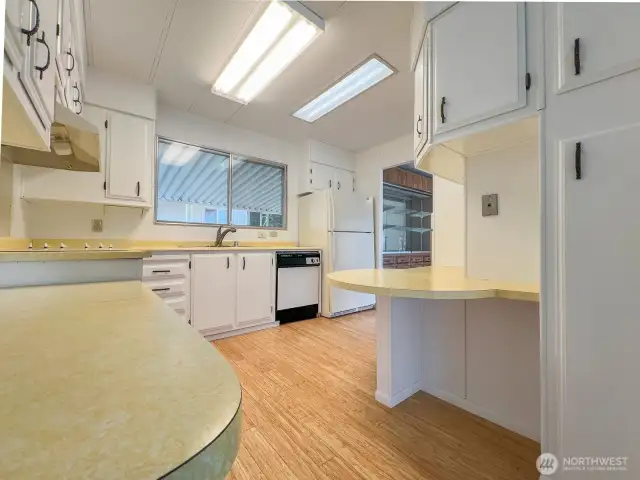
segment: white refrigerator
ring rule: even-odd
[[[326,274],[334,271],[360,269],[375,269],[374,220],[373,200],[349,191],[334,191],[328,188],[299,198],[299,246],[318,248],[322,249],[322,286],[321,315],[327,317],[333,317],[371,308],[375,303],[375,295],[349,291],[329,286]]]

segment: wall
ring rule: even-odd
[[[68,205],[42,202],[23,204],[27,236],[37,238],[128,238],[136,240],[210,241],[215,238],[216,229],[211,227],[160,225],[154,224],[154,211],[150,210],[142,215],[139,209],[84,204]],[[297,218],[297,183],[299,167],[298,157],[301,150],[299,146],[271,137],[211,120],[167,107],[158,106],[156,129],[158,135],[177,140],[247,155],[286,164],[288,169],[288,181],[287,198],[288,222],[286,230],[278,230],[278,238],[267,238],[266,241],[297,242],[298,235]],[[264,230],[238,229],[238,233],[227,235],[228,240],[258,241],[258,233]],[[93,234],[90,229],[92,218],[103,218],[105,232]]]
[[[10,236],[11,230],[11,217],[13,190],[13,165],[5,159],[0,158],[0,237],[6,237]]]
[[[433,175],[433,214],[432,218],[433,242],[432,266],[442,266],[465,267],[465,238],[466,234],[465,221],[465,190],[464,185]]]
[[[87,72],[87,81],[85,97],[86,103],[130,113],[151,119],[156,119],[156,92],[153,86],[128,80],[116,75],[93,68],[89,68]]]
[[[413,158],[413,140],[412,135],[407,135],[356,154],[356,190],[359,194],[374,198],[376,243],[376,265],[380,266],[382,262],[382,227],[381,223],[382,217],[381,207],[382,203],[382,173],[384,169],[410,162]]]
[[[539,175],[538,146],[536,142],[530,142],[511,148],[470,157],[466,159],[467,257],[467,275],[474,277],[519,282],[539,282],[540,245]],[[499,216],[481,217],[481,195],[496,192],[499,196]]]

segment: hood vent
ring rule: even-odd
[[[99,131],[97,127],[56,101],[54,113],[54,121],[51,126],[50,141],[50,152],[7,146],[2,147],[7,153],[13,163],[18,164],[75,171],[100,172],[100,146]]]

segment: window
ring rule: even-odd
[[[233,154],[165,139],[158,137],[157,160],[156,222],[201,225],[229,225],[254,228],[286,228],[286,166]]]

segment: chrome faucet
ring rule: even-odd
[[[236,228],[231,227],[227,228],[223,231],[221,226],[219,226],[216,237],[216,240],[214,246],[217,247],[221,247],[225,236],[229,233],[234,233],[237,231]]]

